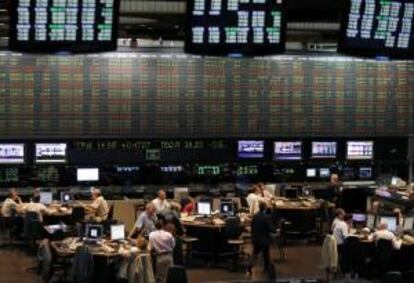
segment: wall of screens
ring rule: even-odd
[[[414,38],[413,34],[414,12],[414,0],[346,0],[347,4],[344,12],[339,47],[340,52],[362,55],[379,56],[388,56],[396,58],[414,57]]]
[[[257,180],[272,182],[327,181],[332,172],[340,172],[344,180],[373,180],[380,173],[388,173],[404,177],[407,173],[407,138],[363,138],[349,140],[344,138],[292,139],[274,138],[261,140],[235,139],[150,140],[104,140],[30,141],[12,141],[0,143],[0,155],[3,156],[3,149],[15,147],[23,148],[19,159],[0,164],[0,186],[42,186],[89,185],[93,184],[108,185],[124,185],[161,183],[184,184],[196,182],[210,183],[225,182],[247,182]],[[332,159],[323,156],[316,158],[314,148],[315,144],[331,146],[336,143],[336,157]],[[154,161],[146,152],[155,150],[159,153],[158,160]],[[282,147],[284,154],[275,157],[276,147]],[[40,162],[39,156],[46,156],[47,163]],[[65,163],[62,162],[63,148],[66,154]],[[370,158],[366,158],[368,149]],[[49,157],[52,151],[53,160]],[[39,147],[43,151],[39,155]]]
[[[32,52],[53,52],[57,51],[86,52],[107,51],[116,49],[119,11],[119,0],[12,0],[10,6],[10,49],[14,50]]]
[[[273,1],[267,0],[230,0],[226,1],[218,0],[192,0],[187,2],[187,22],[185,48],[187,52],[199,54],[228,54],[232,53],[249,54],[254,54],[258,55],[280,53],[284,51],[285,47],[285,37],[286,21],[285,0],[277,0]]]
[[[0,53],[0,117],[0,131],[4,139],[62,138],[71,139],[82,137],[95,138],[176,138],[251,137],[290,136],[406,136],[413,132],[414,78],[414,65],[408,62],[397,61],[383,62],[337,57],[281,56],[263,59],[203,58],[180,54],[114,53],[95,55],[57,56],[48,55],[40,56],[26,54],[17,56],[13,53]]]

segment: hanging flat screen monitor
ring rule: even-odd
[[[67,144],[65,143],[39,143],[35,145],[35,152],[36,150],[35,159],[36,163],[62,163],[66,162],[66,154]]]
[[[329,178],[330,176],[330,169],[328,168],[320,168],[319,170],[319,174],[320,178]]]
[[[24,163],[24,144],[0,144],[0,164],[20,164]]]
[[[371,160],[373,157],[373,149],[374,145],[373,141],[348,141],[347,144],[347,159],[350,160]]]
[[[185,50],[188,53],[212,55],[242,54],[249,55],[260,55],[282,53],[285,49],[285,32],[286,28],[285,11],[285,3],[287,0],[216,0],[191,0],[187,2],[187,22],[186,27]]]
[[[94,52],[115,50],[117,45],[117,30],[119,14],[119,0],[11,0],[10,19],[10,36],[9,45],[11,50],[31,52]]]
[[[306,171],[306,177],[309,178],[315,178],[317,174],[317,169],[315,168],[307,168]]]
[[[312,158],[336,158],[336,154],[337,144],[336,142],[312,142]]]
[[[263,158],[264,156],[264,141],[260,140],[240,140],[242,141],[238,141],[238,157],[241,158]]]
[[[360,167],[359,170],[359,178],[362,179],[371,179],[372,177],[372,168],[370,167]]]
[[[97,168],[81,168],[77,169],[77,181],[80,182],[94,182],[99,181],[99,169]]]
[[[302,142],[298,141],[286,141],[281,142],[275,142],[274,145],[274,150],[273,159],[276,160],[301,160],[302,158]]]
[[[338,51],[344,53],[366,56],[384,56],[396,58],[414,58],[414,36],[413,32],[414,6],[414,0],[346,0],[346,5],[343,20],[341,26],[341,34],[339,44]]]

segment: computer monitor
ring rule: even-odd
[[[40,192],[40,203],[47,205],[50,205],[53,201],[53,193],[51,192]]]
[[[200,215],[211,215],[211,202],[205,201],[200,201],[197,204],[197,208],[199,216]]]
[[[103,226],[101,225],[87,225],[86,228],[86,232],[85,236],[87,240],[100,240],[103,236]]]
[[[264,141],[262,140],[241,140],[239,141],[238,142],[238,158],[263,158],[264,156]]]
[[[358,213],[353,213],[352,216],[352,221],[354,222],[363,223],[367,222],[367,216],[366,214]]]
[[[80,182],[86,182],[99,181],[99,169],[97,168],[78,168],[77,171],[77,181]]]
[[[110,230],[111,236],[111,240],[114,241],[124,240],[125,238],[125,225],[123,224],[119,224],[115,225],[111,225]]]
[[[319,170],[319,174],[320,178],[329,178],[330,176],[330,169],[328,168],[320,168]]]
[[[276,141],[275,143],[274,141],[274,146],[273,159],[276,160],[301,160],[302,158],[302,142],[300,141]]]
[[[313,192],[311,188],[309,187],[303,187],[302,190],[302,197],[311,197],[313,194]]]
[[[405,217],[404,222],[404,231],[413,230],[414,226],[414,217]]]
[[[286,188],[284,191],[284,196],[287,198],[294,199],[298,198],[298,189],[296,188]]]
[[[72,202],[72,194],[69,192],[68,192],[65,191],[60,193],[60,202],[63,204],[67,204],[71,202]]]
[[[375,227],[375,215],[369,214],[367,216],[367,222],[366,226],[371,229],[374,229]]]
[[[359,170],[359,178],[362,179],[371,179],[372,177],[372,168],[370,167],[360,167]]]
[[[312,152],[311,154],[312,158],[318,158],[322,159],[327,158],[335,158],[336,156],[337,143],[335,142],[312,142]]]
[[[388,230],[395,232],[397,229],[397,217],[393,216],[381,216],[380,221],[380,223],[386,223],[388,226]]]
[[[228,216],[233,216],[235,211],[234,210],[234,205],[232,200],[221,200],[220,205],[220,214]]]
[[[309,178],[315,178],[317,174],[315,173],[317,172],[315,168],[307,168],[306,173],[306,177]]]
[[[350,160],[370,160],[373,158],[374,154],[374,142],[372,141],[348,141],[347,144],[347,159]]]

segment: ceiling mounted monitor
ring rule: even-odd
[[[119,12],[119,0],[13,0],[11,3],[10,16],[10,38],[9,45],[11,50],[29,52],[94,52],[115,50],[117,46],[117,35]]]
[[[327,158],[334,158],[336,157],[337,143],[335,142],[321,142],[317,141],[319,142],[312,142],[312,158],[322,158],[320,159]]]
[[[66,162],[66,156],[67,144],[65,143],[38,143],[36,144],[35,145],[35,159],[36,163],[62,163]]]
[[[185,47],[185,51],[189,53],[207,55],[227,55],[231,54],[254,55],[261,55],[283,53],[285,49],[285,32],[286,28],[285,9],[285,0],[191,0],[187,2],[187,17]]]
[[[264,156],[264,141],[262,140],[241,140],[239,141],[238,142],[238,158],[263,158]]]
[[[25,155],[24,150],[24,144],[0,144],[0,164],[20,164],[24,163],[24,159]]]
[[[281,141],[279,142],[274,142],[274,148],[273,159],[276,160],[301,160],[302,158],[302,142],[300,141]]]
[[[393,58],[414,58],[414,39],[413,32],[414,6],[414,0],[346,0],[346,6],[341,26],[341,33],[338,50],[339,52],[363,56],[385,56]]]
[[[374,148],[374,142],[372,141],[348,141],[347,144],[347,159],[350,160],[369,160],[373,159],[374,151],[373,146]]]

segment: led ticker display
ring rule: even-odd
[[[232,53],[251,54],[270,54],[283,52],[285,47],[285,0],[192,0],[187,2],[187,26],[185,48],[186,52],[200,54],[228,54]]]
[[[342,33],[339,45],[339,52],[350,53],[360,55],[370,55],[372,56],[381,55],[393,57],[414,57],[414,39],[413,26],[414,20],[414,0],[347,0],[347,4],[342,24]]]
[[[81,52],[107,51],[116,49],[117,37],[117,31],[119,8],[119,0],[11,0],[10,35],[10,48],[13,50],[35,52],[51,52],[58,51]]]
[[[245,140],[241,141],[238,141],[238,157],[241,158],[263,158],[264,156],[264,141],[262,140]]]
[[[35,157],[36,163],[62,163],[66,162],[66,154],[67,144],[65,143],[39,143],[35,145],[35,150],[36,152]]]

